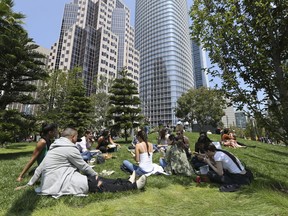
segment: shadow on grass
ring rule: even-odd
[[[249,157],[254,158],[258,160],[260,160],[266,163],[267,162],[276,164],[280,164],[283,165],[288,166],[288,163],[285,163],[274,160],[269,160],[265,158],[258,156],[260,157],[253,155],[249,155],[247,154]]]
[[[17,215],[26,216],[31,216],[40,198],[39,196],[35,194],[34,190],[27,190],[18,198],[14,202],[10,208],[11,209],[8,209],[5,215],[6,216]]]
[[[16,159],[20,157],[23,157],[27,155],[31,155],[32,154],[31,151],[26,151],[28,152],[24,152],[8,153],[4,153],[0,154],[0,161],[3,160],[11,160]]]
[[[31,146],[36,144],[34,143],[17,143],[19,144],[14,143],[12,144],[10,144],[6,146],[6,150],[7,149],[19,150],[27,148],[27,146]]]
[[[257,148],[267,151],[267,152],[275,154],[281,156],[287,157],[288,155],[288,151],[287,152],[279,151],[281,150],[271,149],[271,145],[267,146],[268,147],[270,148],[265,148],[264,144],[263,146],[261,145],[262,146],[257,146]],[[286,149],[288,150],[288,148]]]

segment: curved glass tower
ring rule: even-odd
[[[153,126],[157,125],[160,121],[164,124],[170,124],[175,125],[177,120],[174,113],[174,109],[178,98],[189,89],[194,88],[194,76],[192,64],[191,42],[189,32],[187,0],[136,0],[135,43],[135,48],[139,50],[140,54],[140,96],[142,103],[142,109],[143,113]]]

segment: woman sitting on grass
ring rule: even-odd
[[[225,128],[223,131],[223,135],[221,137],[221,143],[225,146],[235,148],[242,148],[240,147],[246,148],[246,146],[239,145],[235,139],[233,139],[235,138],[231,136],[231,133],[230,133],[228,128]]]
[[[188,160],[186,155],[185,148],[183,140],[179,139],[179,141],[173,134],[169,136],[169,145],[166,151],[164,158],[160,158],[160,164],[164,169],[166,173],[171,174],[180,175],[191,176],[193,172],[192,173],[192,168]]]
[[[98,144],[96,148],[97,149],[99,149],[102,153],[113,152],[117,150],[117,146],[120,147],[120,145],[114,142],[112,138],[109,130],[105,129],[102,133],[102,134],[98,139]]]
[[[41,137],[37,143],[32,155],[32,156],[28,163],[27,163],[18,177],[17,180],[19,182],[23,180],[23,177],[29,169],[34,163],[37,160],[38,165],[41,165],[40,164],[46,155],[49,148],[51,144],[51,139],[55,138],[57,134],[57,125],[55,124],[43,124],[42,127],[41,133]]]
[[[138,141],[140,141],[136,144],[134,157],[135,161],[140,165],[135,165],[130,162],[131,161],[125,160],[123,162],[123,166],[127,169],[132,173],[135,170],[138,176],[152,172],[154,168],[152,160],[153,156],[153,145],[149,142],[147,140],[147,136],[145,132],[141,130],[142,131],[138,131],[137,136]]]
[[[207,174],[211,182],[219,183],[223,185],[220,189],[220,191],[234,191],[238,189],[241,185],[250,184],[253,179],[253,175],[249,169],[245,168],[237,157],[226,151],[222,150],[216,149],[215,145],[211,143],[207,146],[205,146],[205,152],[207,157],[204,158],[204,162],[210,166],[210,170]]]

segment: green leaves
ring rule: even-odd
[[[138,94],[138,90],[135,83],[127,77],[128,70],[124,69],[120,72],[121,78],[114,79],[114,81],[109,92],[111,95],[109,96],[110,102],[111,107],[109,108],[107,118],[114,120],[114,124],[111,127],[119,129],[124,129],[125,136],[126,140],[128,135],[127,130],[131,129],[135,124],[135,122],[138,122],[144,118],[140,115],[141,109],[139,108],[140,100]]]
[[[224,114],[223,110],[225,107],[226,103],[221,92],[202,87],[198,89],[193,89],[189,90],[186,94],[184,94],[179,98],[177,102],[177,106],[175,110],[176,116],[185,120],[191,123],[196,120],[201,130],[205,125],[211,125],[215,127],[220,123],[221,119]]]
[[[288,9],[286,1],[276,1],[248,0],[244,1],[226,0],[213,1],[211,0],[196,0],[194,3],[190,13],[193,23],[191,27],[193,39],[198,41],[209,52],[209,56],[212,62],[218,65],[221,71],[217,73],[209,71],[214,76],[218,76],[222,81],[222,88],[233,104],[239,108],[248,107],[250,112],[255,113],[262,113],[263,126],[283,140],[288,140],[288,119],[286,113],[288,109],[288,101],[287,103],[288,90],[287,68],[288,54],[287,56],[288,44]],[[270,104],[278,104],[277,109],[270,107]],[[267,96],[270,101],[264,100],[261,95]],[[279,136],[279,128],[283,128],[283,133]],[[267,106],[269,111],[269,118],[264,117],[267,113]]]

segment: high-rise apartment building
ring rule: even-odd
[[[188,90],[194,87],[194,79],[191,48],[189,32],[187,0],[136,0],[135,39],[135,47],[140,53],[140,98],[142,102],[142,110],[144,115],[150,120],[150,124],[157,125],[160,121],[166,124],[170,124],[175,125],[177,121],[174,111],[177,99]]]
[[[139,64],[139,53],[135,50],[132,35],[134,35],[133,30],[127,21],[129,18],[129,11],[120,0],[75,0],[65,6],[59,40],[52,46],[48,65],[50,69],[55,70],[60,69],[66,71],[71,70],[76,67],[81,67],[83,72],[82,75],[86,89],[88,95],[96,91],[96,87],[95,83],[99,83],[100,80],[105,82],[101,89],[107,92],[109,85],[109,81],[117,77],[117,71],[119,64],[118,57],[122,63],[120,68],[127,67],[130,76],[134,81],[138,82]],[[119,7],[124,8],[125,12],[124,19],[118,20],[116,24],[113,15],[118,16]],[[112,26],[119,24],[123,28],[120,32],[125,32],[124,36],[120,35]],[[124,40],[124,44],[120,42],[119,39]],[[121,44],[120,53],[118,49]],[[131,59],[126,57],[132,56]]]

